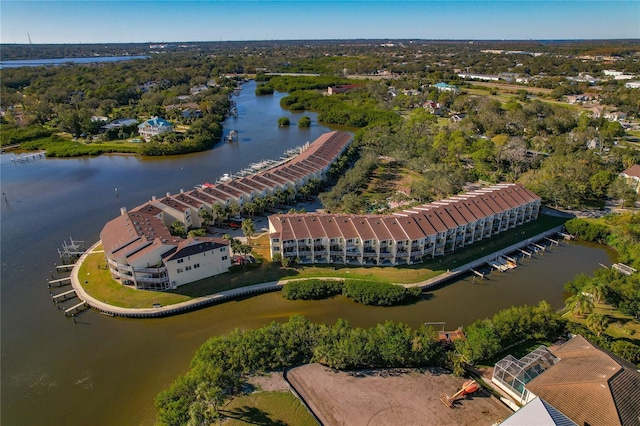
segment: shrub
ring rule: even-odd
[[[282,295],[287,299],[292,300],[303,299],[301,300],[321,299],[333,296],[342,293],[343,289],[344,281],[340,280],[326,280],[312,279],[314,280],[293,281],[286,283],[282,291]]]
[[[346,280],[344,284],[343,293],[348,297],[356,302],[368,305],[387,306],[398,304],[404,302],[409,299],[419,297],[422,292],[421,288],[417,287],[407,288],[397,285],[383,283],[354,280]]]
[[[281,127],[289,126],[290,125],[290,121],[288,117],[282,117],[278,119],[278,126]]]

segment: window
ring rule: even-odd
[[[179,259],[178,258],[177,263],[183,263],[184,261],[184,259]]]
[[[188,271],[192,269],[192,266],[187,266],[184,268]]]
[[[222,247],[221,249],[220,247],[220,252],[225,252],[226,251],[226,247]]]
[[[195,268],[199,268],[201,266],[199,265],[201,264],[197,263],[193,265],[194,270]]]
[[[177,268],[177,273],[182,273],[183,272],[183,268]]]
[[[222,259],[223,261],[228,259],[228,256],[222,256]]]
[[[274,238],[272,241],[275,243],[279,243],[279,238]]]
[[[275,251],[279,251],[280,249],[280,247],[277,247],[277,246],[272,249]]]

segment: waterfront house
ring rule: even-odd
[[[541,203],[540,197],[518,184],[499,184],[387,215],[309,214],[285,214],[268,216],[271,256],[278,254],[303,263],[329,263],[363,265],[397,265],[421,263],[422,259],[445,255],[477,241],[516,227],[537,218]]]
[[[162,118],[158,117],[152,117],[152,118],[138,125],[138,131],[140,135],[148,141],[153,137],[166,132],[174,132],[172,124],[168,121]]]
[[[556,349],[551,350],[542,346],[520,359],[508,355],[496,364],[491,381],[519,404],[527,404],[539,397],[578,425],[605,426],[638,426],[640,417],[640,373],[637,366],[593,344],[580,335],[576,335]],[[515,422],[504,424],[528,424]]]

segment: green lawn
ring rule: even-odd
[[[89,254],[81,266],[79,272],[79,277],[81,284],[87,293],[96,299],[114,306],[130,308],[151,308],[154,303],[159,303],[163,305],[169,305],[179,303],[190,299],[186,296],[173,294],[165,292],[160,292],[144,290],[138,290],[122,285],[111,278],[111,273],[108,271],[104,252]]]
[[[611,306],[604,304],[595,303],[594,306],[594,313],[605,315],[609,323],[607,328],[604,333],[616,339],[624,338],[632,341],[636,344],[640,345],[640,321],[636,320],[631,315],[626,315],[616,310]],[[568,313],[564,316],[569,320],[578,323],[586,327],[586,316],[579,316],[572,313]]]
[[[297,398],[290,392],[275,392],[257,392],[247,395],[235,398],[224,407],[221,411],[225,418],[224,424],[233,426],[246,425],[267,425],[282,426],[286,425],[299,426],[316,426],[317,422]]]

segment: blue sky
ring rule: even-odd
[[[258,40],[325,39],[567,39],[640,38],[640,1],[581,1],[573,0],[537,1],[488,1],[480,0],[458,1],[407,0],[287,1],[181,1],[177,0],[155,1],[61,1],[1,0],[0,5],[0,43],[28,43],[28,33],[33,43],[81,43]]]

